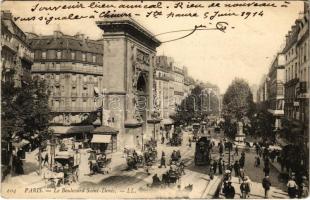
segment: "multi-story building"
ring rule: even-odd
[[[257,95],[258,85],[254,84],[253,83],[250,87],[253,97],[253,102],[256,102],[257,100]]]
[[[284,87],[285,75],[284,70],[285,58],[283,54],[278,54],[275,58],[269,70],[268,77],[267,86],[267,90],[268,112],[271,113],[274,119],[274,128],[276,129],[280,129],[281,127],[281,119],[283,118],[284,114]]]
[[[70,135],[80,133],[88,133],[92,128],[92,126],[81,126],[87,118],[91,112],[95,111],[101,106],[100,103],[94,101],[95,91],[103,91],[103,46],[101,41],[96,41],[88,39],[82,34],[77,34],[73,36],[66,35],[59,31],[54,31],[54,35],[40,36],[33,34],[29,34],[29,42],[34,52],[34,63],[32,69],[32,75],[47,80],[51,93],[49,103],[52,115],[51,126],[54,130],[55,134]]]
[[[299,76],[298,71],[299,67],[297,57],[297,51],[296,44],[298,39],[299,27],[297,24],[299,23],[299,20],[296,20],[296,23],[289,32],[286,36],[286,43],[285,47],[282,52],[285,56],[286,63],[285,64],[285,108],[284,106],[285,112],[285,117],[288,119],[294,119],[299,118],[299,114],[298,112],[299,108],[299,104],[296,100],[296,91],[297,85],[299,81]]]
[[[2,11],[1,14],[1,56],[2,76],[1,81],[14,81],[15,87],[21,87],[23,82],[26,82],[30,80],[31,76],[30,72],[33,61],[33,54],[27,42],[27,37],[25,33],[15,24],[12,18],[12,14],[8,11]]]
[[[173,58],[165,56],[157,56],[156,59],[156,77],[155,75],[156,85],[157,100],[160,110],[160,115],[162,119],[162,123],[166,125],[174,123],[169,117],[175,113],[176,109],[176,105],[179,105],[184,98],[189,94],[191,89],[193,85],[193,79],[187,76],[187,72],[186,68],[177,67],[173,59]]]
[[[171,93],[173,94],[172,102],[171,100],[170,104],[170,110],[171,114],[175,113],[176,105],[179,105],[184,98],[185,97],[184,92],[184,72],[183,68],[173,65],[172,68],[170,86]]]
[[[262,76],[262,78],[258,87],[256,98],[257,98],[256,100],[257,104],[261,104],[265,102],[267,99],[267,84],[268,78],[266,74]]]
[[[159,107],[160,115],[161,119],[168,119],[169,117],[169,99],[171,98],[169,90],[169,83],[171,80],[171,73],[173,62],[172,58],[170,58],[166,56],[157,56],[156,59],[156,72],[155,79],[156,83],[157,103]]]
[[[297,98],[299,102],[299,115],[298,119],[303,125],[302,135],[300,139],[304,142],[304,146],[308,146],[309,136],[309,91],[309,76],[310,70],[309,42],[309,8],[307,3],[304,3],[304,12],[298,24],[299,26],[299,30],[297,42],[296,46],[297,48],[297,58],[299,65],[299,82],[297,86],[297,90],[296,92]],[[309,150],[304,150],[307,152]]]

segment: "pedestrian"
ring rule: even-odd
[[[268,164],[267,166],[265,166],[263,170],[265,174],[265,176],[269,176],[270,170],[270,168]]]
[[[295,181],[295,179],[294,181],[292,177],[291,177],[288,182],[287,185],[288,190],[288,194],[290,198],[296,198],[296,195],[298,187]]]
[[[309,194],[309,184],[307,180],[307,177],[306,176],[302,176],[302,181],[299,188],[300,188],[299,197],[300,198],[307,198]]]
[[[240,166],[238,161],[235,161],[234,166],[235,176],[238,177],[239,175],[240,170]]]
[[[164,144],[165,138],[162,134],[161,140],[161,144]]]
[[[222,174],[223,172],[223,166],[221,165],[223,165],[221,157],[218,161],[218,164],[219,174]]]
[[[163,165],[166,169],[166,160],[164,151],[162,151],[161,161],[160,164],[159,168],[161,168]]]
[[[239,162],[240,168],[244,168],[245,162],[245,157],[241,156],[241,159],[240,157]]]
[[[211,180],[213,180],[214,176],[214,172],[213,165],[214,164],[210,165],[209,174]]]
[[[244,179],[240,185],[240,193],[241,191],[240,198],[242,199],[246,199],[247,197],[247,195],[249,191],[248,185],[245,181]]]
[[[238,146],[236,144],[235,151],[236,152],[233,154],[238,156]]]
[[[176,151],[176,153],[177,159],[180,160],[181,158],[181,153],[179,149]]]
[[[47,162],[47,165],[49,160],[48,153],[46,153],[45,156],[43,165],[45,165]]]
[[[180,168],[180,174],[186,175],[185,174],[185,165],[184,161],[181,161],[179,166]]]
[[[221,156],[223,154],[224,146],[223,148],[223,143],[221,141],[219,144],[219,152]]]
[[[262,185],[264,189],[265,193],[265,199],[268,199],[269,197],[269,192],[271,185],[271,183],[268,175],[264,177],[262,181]]]
[[[234,199],[235,193],[235,189],[232,185],[232,182],[230,181],[228,181],[228,184],[224,186],[223,191],[224,195],[226,199]]]
[[[241,183],[241,180],[242,182],[245,177],[245,172],[243,168],[240,168],[239,175],[239,183]]]
[[[92,175],[93,173],[93,166],[92,161],[89,161],[89,175]]]
[[[246,191],[246,195],[249,199],[250,196],[251,188],[251,179],[250,181],[249,176],[245,176],[245,181],[247,190]]]
[[[270,165],[270,163],[269,158],[265,158],[264,161],[264,167],[269,167]]]
[[[217,166],[218,164],[216,160],[214,160],[213,165],[214,174],[216,174],[217,170]]]

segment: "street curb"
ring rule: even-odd
[[[220,186],[221,186],[222,178],[221,176],[215,176],[213,180],[209,182],[205,190],[201,196],[201,198],[213,198],[216,194],[217,193]]]

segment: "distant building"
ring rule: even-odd
[[[257,95],[258,85],[254,84],[253,83],[250,87],[253,97],[253,102],[257,102]]]
[[[12,18],[12,14],[8,11],[1,11],[1,51],[2,81],[13,81],[16,87],[21,87],[23,83],[28,82],[31,78],[31,67],[33,63],[33,54],[31,49],[27,42],[27,37],[25,33],[16,25]]]
[[[85,124],[84,122],[89,116],[91,112],[96,112],[102,105],[94,100],[95,91],[103,91],[103,46],[101,41],[96,41],[88,39],[82,34],[77,34],[73,36],[66,35],[59,31],[54,31],[53,35],[40,36],[33,34],[29,34],[29,42],[34,52],[34,63],[32,69],[32,75],[47,80],[51,94],[49,101],[52,115],[51,124],[55,134],[69,136],[74,135],[78,138],[83,137],[82,134],[92,131],[92,124]]]

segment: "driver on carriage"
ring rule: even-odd
[[[152,178],[153,182],[152,183],[152,187],[156,187],[160,186],[161,182],[158,176],[157,175],[156,173]]]
[[[178,160],[178,156],[176,150],[173,150],[172,154],[171,155],[171,160],[173,161],[177,161]]]
[[[172,161],[169,171],[172,172],[176,172],[177,170],[177,166],[175,162],[176,161]]]

